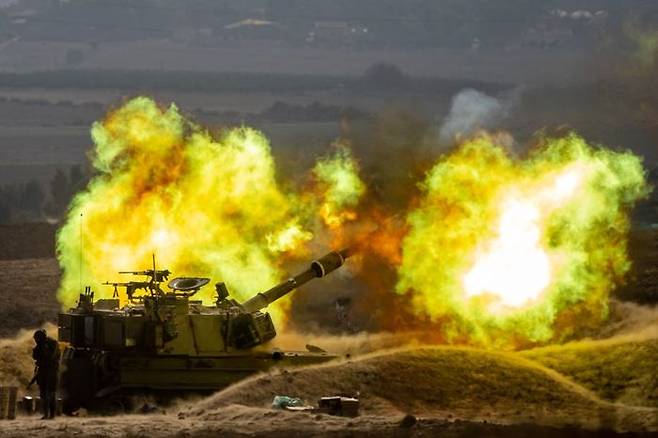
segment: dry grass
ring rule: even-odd
[[[201,401],[180,402],[177,409],[164,416],[146,417],[133,415],[101,419],[85,418],[60,420],[45,425],[25,418],[16,423],[21,427],[8,429],[0,422],[0,436],[24,436],[35,433],[46,433],[50,436],[206,436],[217,434],[232,436],[291,436],[318,436],[329,433],[348,436],[352,433],[365,436],[397,436],[401,431],[398,424],[404,413],[412,413],[422,420],[409,435],[432,436],[438,433],[454,436],[481,436],[485,434],[523,436],[534,433],[588,436],[587,430],[658,432],[658,408],[625,406],[630,398],[608,397],[618,403],[602,400],[598,394],[600,381],[583,382],[589,389],[579,385],[582,376],[578,372],[569,374],[570,369],[591,362],[591,368],[614,374],[619,383],[627,387],[626,393],[641,397],[635,390],[644,387],[642,381],[654,375],[655,339],[624,336],[602,341],[585,342],[518,353],[503,353],[460,347],[415,347],[365,354],[356,358],[303,369],[275,371],[248,379]],[[320,396],[340,393],[353,394],[358,392],[362,405],[362,414],[357,420],[273,411],[269,407],[274,396],[283,394],[300,397],[312,405]],[[29,351],[32,345],[29,332],[22,332],[16,339],[0,341],[0,382],[24,385],[32,372]],[[363,338],[352,349],[367,351]],[[566,372],[572,379],[544,366],[540,362]],[[375,338],[370,341],[384,345],[394,341]],[[590,356],[570,355],[585,350]]]
[[[390,416],[406,412],[435,417],[455,416],[472,420],[485,420],[500,423],[531,423],[552,426],[577,425],[584,428],[604,428],[620,430],[658,430],[658,410],[646,408],[631,408],[602,401],[587,389],[573,383],[556,372],[511,353],[507,354],[459,347],[427,347],[368,355],[356,360],[297,370],[258,376],[231,387],[202,402],[195,404],[189,412],[207,421],[222,416],[224,408],[235,404],[266,408],[277,393],[299,397],[312,404],[321,396],[339,393],[360,393],[364,414]]]
[[[658,408],[658,330],[653,326],[639,334],[622,336],[605,340],[576,342],[560,346],[551,346],[523,352],[522,356],[542,364],[557,371],[594,392],[603,399],[632,406],[644,406]]]
[[[21,391],[28,383],[32,377],[34,366],[34,362],[32,359],[32,350],[34,346],[33,335],[32,330],[21,330],[19,334],[13,339],[0,339],[0,384],[5,385],[16,385],[21,387]],[[44,327],[50,333],[54,335],[56,328],[50,324]]]
[[[24,417],[14,422],[0,422],[0,436],[20,437],[38,434],[54,437],[78,436],[85,437],[163,437],[260,436],[277,437],[300,436],[451,436],[473,437],[486,436],[568,436],[589,437],[605,431],[606,436],[615,436],[614,431],[658,432],[658,409],[635,408],[607,402],[555,372],[513,353],[502,353],[455,347],[425,347],[374,353],[357,359],[298,370],[258,376],[233,386],[209,398],[160,415],[149,416],[133,415],[108,418],[68,418],[46,423]],[[354,419],[271,410],[269,406],[274,394],[288,394],[302,397],[312,404],[320,395],[360,391],[362,415]],[[408,411],[420,419],[412,429],[400,428],[400,420]],[[14,345],[24,345],[24,337]]]

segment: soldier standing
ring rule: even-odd
[[[60,353],[57,341],[49,337],[44,329],[40,329],[35,332],[33,337],[36,344],[33,350],[33,358],[36,363],[35,375],[30,385],[36,381],[39,387],[42,406],[43,415],[42,419],[52,419],[55,417],[56,399]]]

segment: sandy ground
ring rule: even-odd
[[[129,437],[133,438],[166,437],[304,437],[326,436],[345,437],[476,437],[560,437],[643,436],[642,433],[617,433],[610,431],[580,429],[572,426],[554,427],[531,424],[499,424],[483,421],[466,421],[458,419],[418,416],[414,425],[407,427],[403,424],[404,415],[382,416],[361,416],[354,419],[235,406],[224,409],[221,420],[212,420],[193,418],[179,418],[173,415],[160,415],[107,418],[61,419],[47,422],[24,418],[9,422],[0,423],[0,434],[7,438],[33,436],[62,437]],[[648,431],[644,436],[651,436]]]
[[[576,436],[580,437],[611,436],[642,436],[643,432],[619,433],[609,430],[589,430],[572,426],[558,427],[544,426],[530,423],[512,424],[499,424],[486,421],[468,421],[460,419],[424,416],[416,417],[416,424],[406,428],[403,423],[404,415],[384,416],[361,416],[353,419],[301,413],[295,413],[237,406],[225,408],[221,420],[180,419],[173,415],[140,415],[106,418],[69,418],[46,422],[30,418],[21,418],[0,424],[0,434],[7,437],[45,436],[52,437],[175,437],[260,436],[274,437],[307,436],[430,436],[480,437],[485,436],[510,436],[529,437],[534,435],[545,436]],[[651,436],[651,432],[647,431],[645,436]]]

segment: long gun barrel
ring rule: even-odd
[[[242,304],[242,306],[246,311],[251,312],[261,309],[299,287],[313,279],[323,277],[343,265],[345,259],[351,255],[350,249],[345,249],[341,251],[334,251],[327,254],[319,259],[312,262],[310,268],[266,291],[257,294]]]

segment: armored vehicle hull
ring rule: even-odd
[[[110,412],[129,409],[131,395],[146,394],[167,398],[192,393],[210,393],[226,387],[256,373],[265,372],[274,368],[287,368],[318,364],[334,359],[336,356],[325,353],[297,352],[250,352],[202,357],[178,356],[159,357],[151,355],[134,355],[124,356],[67,347],[64,352],[61,384],[65,391],[64,396],[66,412],[71,413],[82,407],[86,409],[101,412]]]
[[[168,271],[150,270],[129,273],[150,277],[149,281],[107,284],[126,287],[129,304],[122,307],[119,299],[94,300],[90,288],[86,288],[75,308],[59,315],[59,340],[66,344],[62,359],[61,385],[66,412],[72,413],[80,408],[105,410],[125,405],[126,395],[148,393],[179,394],[183,392],[211,392],[225,387],[250,375],[276,367],[280,368],[318,364],[336,357],[322,352],[296,352],[268,351],[265,344],[277,335],[270,315],[261,309],[309,281],[328,274],[342,265],[349,252],[345,250],[330,253],[312,263],[310,268],[265,292],[259,293],[241,304],[230,298],[223,283],[216,283],[217,298],[214,307],[189,299],[210,280],[206,278],[176,278],[169,282],[170,291],[164,292],[159,283],[167,279]],[[143,295],[136,294],[139,289],[146,290]]]

